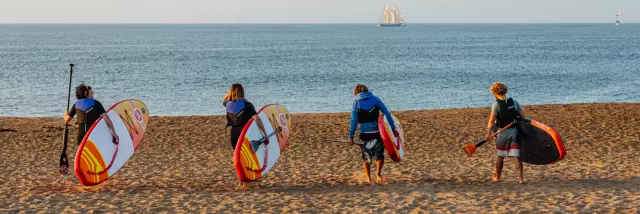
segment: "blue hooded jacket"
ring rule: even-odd
[[[356,95],[353,105],[350,121],[350,130],[349,134],[351,139],[353,140],[356,129],[358,125],[358,109],[371,110],[374,106],[378,106],[381,112],[385,115],[391,126],[394,131],[396,130],[395,125],[390,113],[387,108],[381,100],[370,92],[363,92]],[[362,123],[360,125],[360,133],[371,132],[375,132],[379,131],[378,124],[377,120],[372,122]]]

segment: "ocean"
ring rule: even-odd
[[[294,113],[349,112],[353,101],[353,87],[358,83],[366,84],[392,111],[405,110],[480,107],[489,107],[494,100],[488,89],[495,80],[509,85],[509,95],[525,105],[544,104],[609,102],[640,102],[640,24],[625,24],[617,27],[612,24],[412,24],[398,28],[377,28],[375,24],[201,24],[176,25],[166,24],[121,24],[27,25],[0,25],[0,116],[41,117],[62,117],[66,105],[70,62],[75,64],[72,85],[86,83],[94,88],[95,96],[106,107],[122,99],[135,98],[146,103],[152,116],[203,115],[222,115],[225,110],[220,101],[232,83],[244,84],[247,99],[257,107],[271,103],[280,103]]]

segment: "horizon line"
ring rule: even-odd
[[[106,22],[84,23],[79,22],[57,23],[35,23],[37,22],[29,23],[4,23],[0,22],[0,25],[18,25],[22,24],[47,25],[57,25],[70,24],[68,25],[93,24],[99,25],[102,24],[107,25],[111,25],[120,24],[125,25],[132,24],[130,25],[141,24],[173,24],[178,25],[182,24],[187,25],[210,24],[218,24],[222,25],[227,24],[236,24],[259,25],[270,25],[279,24],[284,25],[303,24],[316,25],[339,24],[369,24],[374,25],[379,23],[353,22],[329,22],[325,23],[321,22],[297,23],[293,22],[292,23],[276,22],[271,23],[261,22],[205,22],[200,23],[192,22],[194,23],[187,22],[181,23],[159,22],[123,22],[119,23],[115,22]],[[413,23],[404,23],[407,24],[475,24],[615,24],[615,22],[417,22]],[[626,22],[622,24],[635,24],[639,22]]]

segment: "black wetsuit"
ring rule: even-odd
[[[227,114],[227,127],[231,126],[230,136],[231,146],[235,149],[241,133],[244,127],[251,118],[253,116],[257,113],[253,105],[248,101],[242,99],[242,100],[224,102],[223,104],[226,108]]]
[[[92,126],[95,121],[99,119],[102,114],[105,113],[105,109],[100,102],[92,98],[85,98],[77,101],[72,107],[68,115],[72,118],[77,114],[78,118],[77,119],[78,128],[77,143],[80,144],[85,136],[87,130]]]

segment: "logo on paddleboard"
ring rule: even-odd
[[[146,114],[146,108],[142,108],[141,111],[143,114]]]
[[[142,122],[143,118],[142,119],[142,114],[140,110],[136,108],[135,110],[134,108],[134,114],[135,118],[138,122]]]
[[[280,120],[281,125],[286,128],[287,126],[286,120],[284,115],[283,114],[279,114]]]

